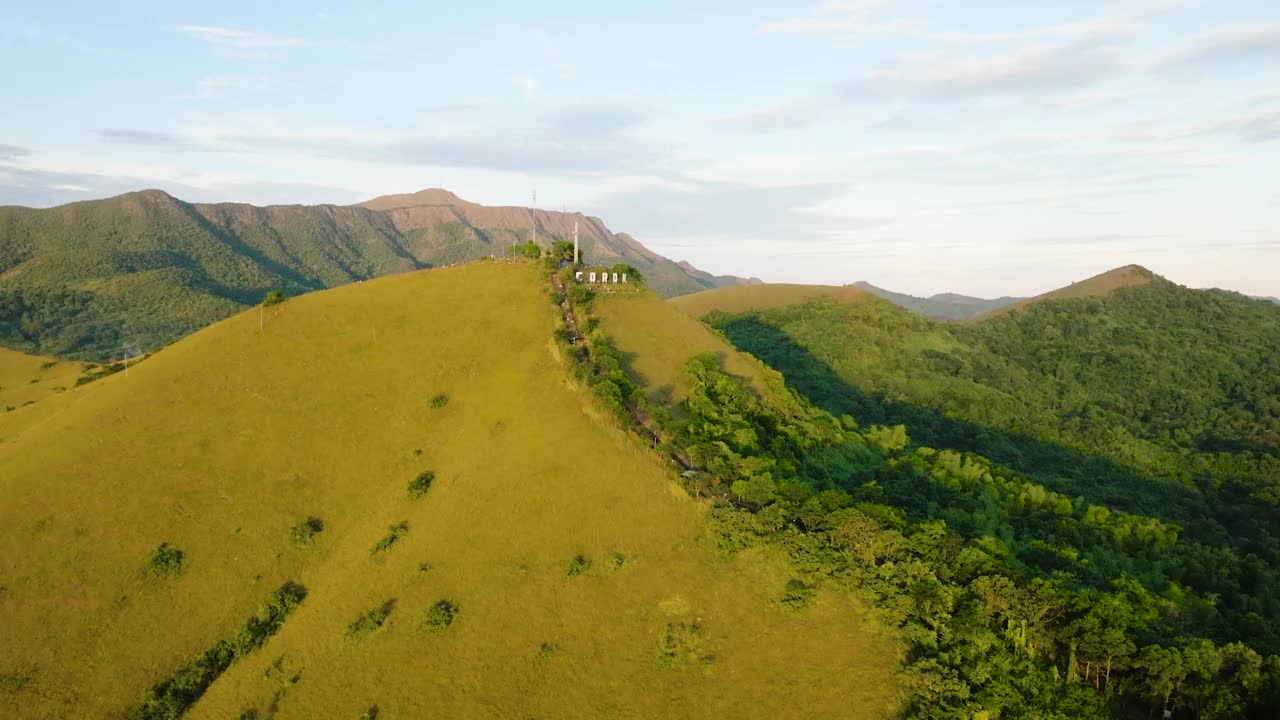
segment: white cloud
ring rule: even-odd
[[[1193,136],[1216,133],[1233,133],[1246,142],[1263,142],[1280,139],[1280,110],[1243,113],[1187,131],[1186,136]]]
[[[882,20],[873,19],[895,4],[895,0],[832,0],[818,5],[810,14],[759,25],[758,31],[762,33],[797,34],[856,33],[862,34],[902,32],[916,28],[919,22],[912,18],[901,17]]]
[[[275,85],[274,81],[268,76],[256,75],[252,76],[211,76],[198,81],[194,94],[177,96],[176,99],[187,100],[202,100],[222,97],[229,94],[244,93],[262,93],[272,89]]]
[[[539,85],[537,78],[528,74],[515,77],[515,81],[525,98],[532,98],[536,96],[538,91]]]
[[[80,185],[64,183],[54,183],[47,186],[51,190],[59,190],[84,193],[92,192],[90,188]]]
[[[1073,89],[1095,84],[1125,68],[1119,53],[1108,47],[1088,42],[1035,46],[996,56],[963,55],[954,53],[917,55],[894,68],[867,72],[862,83],[850,87],[851,95],[869,87],[877,92],[911,94],[940,99],[962,98],[986,95],[1015,94]]]
[[[254,31],[250,31],[218,26],[190,25],[180,25],[176,30],[208,42],[241,49],[256,50],[298,47],[306,44],[299,38]]]
[[[823,98],[769,106],[747,111],[723,115],[713,119],[711,124],[722,129],[748,131],[768,131],[801,127],[809,124],[818,119],[831,103]]]
[[[1236,62],[1253,58],[1270,57],[1280,58],[1280,22],[1267,25],[1258,24],[1222,29],[1200,35],[1188,44],[1157,59],[1154,65],[1163,66],[1209,65]]]

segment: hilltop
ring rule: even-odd
[[[643,273],[651,287],[667,296],[699,291],[720,281],[693,275],[625,234],[611,232],[600,218],[517,207],[489,207],[467,202],[444,190],[432,189],[409,195],[384,196],[355,206],[258,206],[236,203],[188,203],[155,189],[45,209],[0,207],[0,345],[24,352],[101,361],[156,348],[258,302],[268,290],[280,289],[290,296],[384,275],[505,254],[512,244],[526,241],[532,221],[541,245],[569,238],[577,222],[584,256],[590,262],[631,264]]]
[[[602,418],[552,347],[558,312],[548,300],[545,273],[526,263],[478,263],[393,276],[293,298],[270,309],[260,332],[258,312],[239,313],[167,347],[130,369],[0,417],[0,678],[0,708],[14,717],[119,716],[150,689],[186,667],[238,653],[186,717],[511,717],[889,717],[896,698],[893,640],[867,621],[858,600],[837,585],[799,586],[783,554],[758,549],[723,555],[702,504],[679,490],[667,465]],[[634,298],[650,325],[625,342],[641,358],[655,346],[735,355],[721,340],[651,295]],[[655,384],[669,361],[652,364]]]
[[[733,313],[787,306],[815,297],[830,297],[841,303],[858,302],[868,298],[868,293],[862,289],[848,286],[834,286],[787,284],[782,283],[724,287],[673,298],[671,304],[692,317],[699,318],[714,310]]]
[[[953,293],[943,293],[924,298],[896,292],[881,288],[864,281],[857,281],[850,286],[864,290],[906,309],[929,318],[941,320],[965,320],[1020,301],[1024,298],[1006,296],[992,299],[977,298]]]
[[[716,276],[697,268],[687,261],[676,262],[680,268],[693,277],[701,282],[705,287],[714,288],[744,285],[761,285],[765,282],[755,277],[745,278],[729,275]]]
[[[1049,300],[1092,297],[1097,298],[1107,297],[1117,289],[1144,285],[1159,278],[1153,272],[1139,265],[1127,265],[1100,274],[1042,294],[1010,303],[989,312],[988,316],[1022,308]]]

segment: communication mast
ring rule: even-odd
[[[536,236],[536,188],[532,192],[530,211],[530,216],[531,224],[529,232],[529,244],[535,244]]]
[[[579,264],[579,248],[578,227],[578,223],[576,220],[574,224],[573,235],[574,252],[573,261],[573,266],[576,268]]]

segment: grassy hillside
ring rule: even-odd
[[[652,456],[600,422],[551,349],[556,310],[545,298],[545,282],[532,266],[494,263],[399,275],[292,299],[270,311],[261,334],[257,312],[236,315],[165,349],[137,367],[35,404],[0,431],[0,714],[7,717],[112,716],[126,710],[140,694],[239,629],[285,580],[305,585],[306,596],[261,648],[236,660],[189,712],[191,718],[266,717],[577,717],[887,717],[894,702],[893,645],[867,624],[848,594],[826,587],[802,613],[780,603],[792,572],[780,558],[761,550],[721,560],[704,530],[703,507],[680,492]],[[409,483],[427,470],[435,474],[422,497],[411,497]]]
[[[766,392],[758,362],[742,355],[702,323],[691,317],[675,311],[660,297],[651,293],[637,295],[602,296],[595,301],[603,329],[613,338],[626,361],[628,372],[644,390],[678,401],[687,395],[688,387],[680,373],[685,363],[692,355],[708,352],[720,354],[729,373],[746,379],[757,392]]]
[[[951,293],[938,294],[925,298],[891,291],[861,281],[853,284],[853,286],[874,294],[908,310],[932,319],[943,320],[963,320],[975,317],[1022,300],[1015,297],[1003,297],[992,299],[977,298]]]
[[[865,299],[868,295],[863,289],[845,286],[800,285],[792,284],[766,284],[758,285],[726,287],[704,291],[672,299],[673,305],[692,317],[698,318],[714,310],[733,313],[787,306],[815,297],[831,297],[842,303],[855,302]]]
[[[666,295],[693,292],[711,286],[626,235],[612,233],[599,218],[514,207],[487,207],[464,201],[443,190],[380,198],[358,206],[255,206],[231,203],[191,205],[154,189],[42,210],[0,206],[0,345],[28,353],[102,361],[118,357],[125,351],[150,351],[258,302],[268,290],[281,289],[290,296],[382,275],[503,255],[512,244],[526,240],[531,221],[537,225],[539,244],[570,237],[575,223],[579,225],[584,259],[603,264],[628,263],[642,272],[651,287]]]
[[[998,307],[985,315],[989,316],[1023,308],[1043,301],[1079,298],[1102,298],[1121,288],[1144,285],[1157,278],[1151,271],[1137,265],[1130,265],[1111,270],[1031,298],[1024,299]]]
[[[28,355],[0,348],[0,412],[11,412],[74,386],[82,372],[83,364],[44,357]]]

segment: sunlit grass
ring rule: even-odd
[[[44,401],[0,445],[0,706],[26,716],[111,716],[215,642],[233,634],[269,590],[292,578],[307,586],[309,595],[262,651],[228,667],[186,717],[220,719],[275,705],[275,718],[356,717],[372,710],[390,717],[886,717],[894,700],[893,645],[869,625],[850,597],[823,589],[801,613],[779,605],[791,573],[781,559],[750,553],[720,561],[703,532],[702,508],[681,493],[655,455],[593,416],[586,394],[570,383],[549,342],[556,318],[541,276],[530,266],[483,263],[381,279],[288,300],[274,308],[260,334],[255,310],[199,332],[132,369]],[[696,625],[713,661],[659,665],[664,640],[670,625]],[[183,573],[157,583],[141,570],[161,542],[183,551]],[[655,298],[644,327],[670,326],[710,344],[719,341]],[[430,632],[426,614],[443,600],[455,609],[445,632]],[[346,630],[393,597],[395,604],[371,632]],[[427,493],[413,500],[405,485],[428,466],[434,474]],[[370,548],[403,520],[411,529],[373,557]],[[281,655],[288,659],[289,688],[266,672]],[[567,565],[579,554],[594,561],[588,570],[568,578]],[[654,330],[650,342],[689,348]]]

